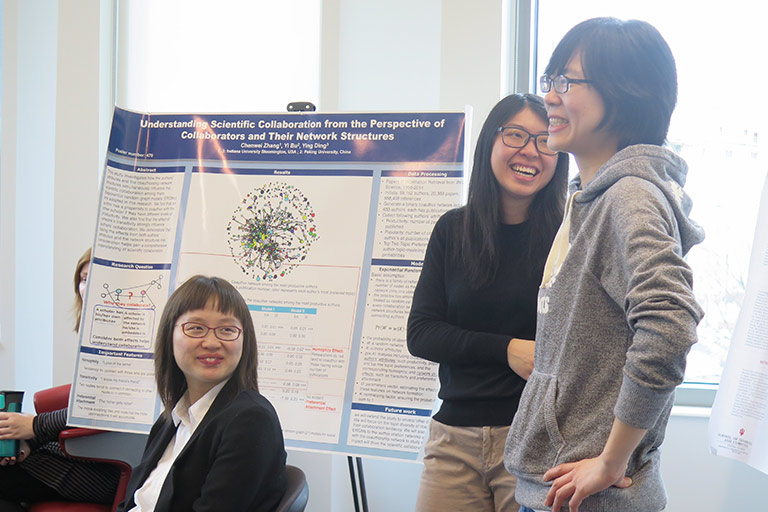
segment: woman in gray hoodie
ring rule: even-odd
[[[692,272],[683,258],[690,248],[703,240],[703,230],[688,218],[692,203],[683,190],[687,169],[683,159],[663,147],[677,96],[676,67],[670,49],[658,31],[646,22],[597,17],[573,27],[557,46],[541,79],[549,121],[549,144],[552,149],[572,153],[580,172],[573,181],[564,219],[547,261],[539,294],[534,368],[525,388],[507,440],[504,466],[518,478],[516,498],[525,509],[581,512],[658,512],[666,506],[666,496],[660,473],[660,449],[673,401],[674,389],[683,379],[687,353],[696,339],[696,327],[703,314],[692,293]]]

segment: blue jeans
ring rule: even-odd
[[[535,512],[534,510],[524,506],[521,506],[520,511],[521,512]]]

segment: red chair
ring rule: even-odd
[[[29,509],[30,512],[114,512],[124,497],[131,474],[131,459],[137,461],[142,452],[144,436],[136,434],[128,434],[84,428],[73,428],[62,431],[58,437],[63,452],[75,459],[87,460],[111,464],[119,468],[120,476],[115,499],[111,505],[88,503],[56,501],[52,502],[40,502],[32,504]],[[64,385],[39,391],[34,396],[34,404],[37,414],[67,408],[71,385]],[[135,453],[138,445],[138,454],[126,458],[124,453],[117,454],[117,458],[109,458],[115,455],[111,447],[121,446]],[[121,439],[118,443],[113,437],[131,435],[131,442],[126,443]]]

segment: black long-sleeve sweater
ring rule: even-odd
[[[528,223],[498,226],[500,267],[491,283],[478,289],[471,288],[463,264],[451,256],[456,240],[454,225],[461,221],[463,209],[447,211],[436,223],[428,245],[421,275],[415,290],[407,331],[408,348],[413,355],[439,363],[440,397],[444,402],[433,418],[442,423],[455,426],[503,426],[510,425],[516,411],[525,381],[509,368],[507,360],[507,346],[511,338],[533,339],[536,331],[536,300],[545,261],[530,262],[528,256],[527,237]]]

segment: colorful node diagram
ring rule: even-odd
[[[312,245],[319,238],[315,223],[315,214],[309,201],[299,189],[289,184],[278,182],[267,184],[248,194],[234,212],[227,228],[228,243],[234,260],[245,274],[251,276],[257,281],[278,279],[288,274],[300,263],[305,260]]]
[[[117,304],[130,302],[132,306],[146,306],[150,309],[155,310],[157,305],[152,300],[148,292],[153,288],[162,289],[162,274],[157,279],[153,279],[148,283],[142,284],[137,286],[113,288],[107,283],[102,284],[106,292],[101,293],[101,298],[108,298],[113,302]]]

